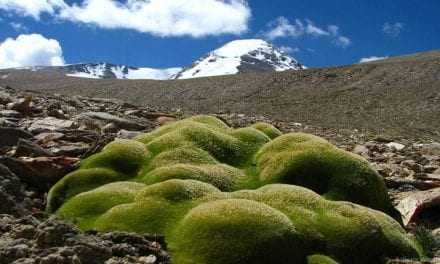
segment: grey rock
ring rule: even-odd
[[[163,125],[173,122],[175,122],[177,119],[173,117],[165,116],[160,116],[155,119],[156,121],[159,125]]]
[[[428,173],[435,173],[440,174],[440,168],[439,166],[430,164],[431,165],[427,165],[423,166],[423,172]]]
[[[14,259],[18,259],[27,257],[31,254],[31,250],[29,246],[25,244],[19,244],[17,245],[13,245],[9,247],[4,248],[0,248],[0,263],[3,264],[10,264]]]
[[[22,203],[25,196],[23,186],[19,178],[6,166],[0,162],[0,214],[8,214],[17,215],[25,213],[26,211]]]
[[[37,264],[36,259],[32,258],[21,258],[19,259],[18,259],[11,263],[12,264]]]
[[[15,128],[0,127],[0,147],[5,146],[15,146],[20,138],[25,139],[29,139],[33,137],[33,135],[23,129]]]
[[[67,117],[62,110],[58,109],[48,109],[47,114],[49,116],[54,117],[60,119],[67,119]]]
[[[38,145],[28,140],[22,139],[20,138],[18,141],[14,156],[19,157],[25,156],[32,157],[42,157],[40,156],[46,157],[55,156],[51,152],[46,150]]]
[[[423,172],[423,166],[417,163],[413,160],[406,160],[402,162],[401,161],[401,165],[406,167],[417,173]]]
[[[352,152],[359,155],[364,156],[368,156],[369,150],[366,146],[362,145],[356,145],[353,150]]]
[[[121,129],[134,130],[141,130],[145,128],[145,126],[129,119],[123,118],[103,112],[86,112],[77,116],[76,119],[78,122],[87,127],[97,127],[101,128],[110,123],[114,123],[117,127]]]
[[[24,114],[28,114],[31,113],[32,109],[31,107],[32,101],[32,96],[26,96],[25,98],[21,98],[15,101],[8,104],[7,107],[10,110],[15,110],[19,112]]]
[[[0,111],[0,115],[1,117],[16,118],[21,118],[23,116],[20,112],[13,110],[2,110]]]
[[[117,134],[117,138],[126,139],[132,139],[144,133],[141,132],[135,131],[130,131],[122,129]]]
[[[435,142],[433,143],[427,144],[423,144],[419,146],[423,154],[432,155],[440,156],[440,143]]]
[[[117,124],[113,123],[114,122],[110,123],[102,127],[101,130],[104,133],[115,133],[119,131],[119,128]]]
[[[115,233],[98,233],[93,231],[84,233],[80,231],[71,225],[63,222],[54,217],[41,221],[31,216],[18,219],[8,215],[0,215],[0,264],[20,263],[21,264],[82,264],[122,263],[133,264],[166,264],[170,263],[170,259],[168,255],[162,248],[158,241],[154,239],[149,240],[149,237],[134,234],[114,232]],[[18,234],[28,233],[22,230],[31,230],[35,235],[31,236],[31,232],[24,236]]]
[[[51,152],[58,156],[68,156],[72,157],[79,156],[83,154],[89,150],[90,146],[91,145],[82,142],[72,143],[66,142],[64,142],[56,146],[50,148]]]
[[[436,173],[434,174],[426,174],[426,175],[425,179],[428,180],[432,181],[436,181],[440,182],[440,173]]]
[[[9,93],[3,92],[5,91],[0,91],[0,104],[3,104],[4,105],[9,103],[13,101],[13,100]]]
[[[56,131],[66,129],[70,129],[76,127],[76,125],[74,121],[68,120],[64,120],[53,117],[46,117],[46,118],[36,120],[36,121],[32,122],[31,126],[27,129],[30,131],[36,133],[40,133],[46,131]]]
[[[396,208],[402,215],[403,221],[405,225],[412,223],[416,223],[419,221],[430,221],[430,217],[435,218],[438,213],[438,208],[440,205],[440,188],[435,188],[435,189],[419,192],[414,193],[399,202]]]
[[[406,146],[402,144],[395,142],[391,142],[387,144],[386,145],[386,146],[394,151],[399,151],[403,150]]]
[[[0,162],[6,166],[22,181],[42,191],[47,191],[50,187],[64,176],[75,168],[75,164],[80,160],[76,158],[60,157],[39,157],[35,158],[25,157],[18,158],[6,157],[0,157]]]
[[[43,132],[33,137],[41,144],[44,144],[51,141],[62,139],[64,136],[64,134],[63,133],[55,132]]]

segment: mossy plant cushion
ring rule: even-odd
[[[419,258],[422,253],[416,241],[409,237],[394,218],[399,218],[391,204],[383,181],[364,159],[339,149],[322,138],[300,133],[283,135],[279,130],[269,124],[259,123],[247,128],[232,129],[219,119],[207,116],[198,116],[169,124],[132,140],[116,140],[105,147],[103,151],[83,161],[79,169],[65,177],[52,188],[49,194],[47,210],[75,223],[83,230],[120,231],[164,234],[174,262],[178,264],[279,263],[383,263],[390,257],[406,257]]]

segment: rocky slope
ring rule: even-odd
[[[96,259],[97,263],[168,263],[162,238],[120,233],[81,233],[74,228],[44,214],[45,196],[50,187],[68,172],[74,169],[79,160],[96,152],[116,137],[129,138],[186,115],[192,115],[192,112],[178,112],[164,108],[141,107],[110,98],[73,97],[16,91],[10,88],[0,88],[0,214],[9,214],[0,216],[0,263],[89,263],[90,259]],[[429,246],[433,256],[440,257],[438,245],[440,241],[440,220],[437,212],[440,205],[440,144],[431,139],[415,139],[411,137],[390,137],[368,131],[364,132],[354,129],[327,128],[291,121],[275,120],[259,115],[211,112],[235,127],[241,127],[260,121],[272,123],[285,132],[305,132],[322,136],[338,146],[363,156],[371,162],[384,178],[389,188],[396,207],[403,215],[407,229],[424,238],[424,243]],[[409,263],[396,260],[391,263]]]
[[[418,54],[375,62],[342,67],[252,74],[253,73],[185,80],[162,81],[144,80],[96,80],[77,78],[69,78],[60,73],[19,71],[0,71],[0,85],[7,86],[23,90],[31,89],[47,93],[59,93],[67,95],[80,95],[92,97],[103,97],[110,96],[122,99],[135,104],[160,107],[168,106],[188,112],[205,113],[242,113],[250,116],[263,115],[273,120],[300,122],[323,127],[356,129],[391,135],[440,140],[440,123],[438,119],[440,112],[440,51]]]

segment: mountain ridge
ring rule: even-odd
[[[252,73],[181,80],[156,81],[152,80],[98,80],[67,77],[60,72],[44,71],[34,72],[26,70],[0,70],[0,86],[9,86],[16,89],[59,94],[118,98],[131,103],[167,109],[178,109],[190,113],[210,114],[217,113],[236,113],[268,117],[274,120],[281,120],[325,127],[372,130],[381,133],[400,136],[435,138],[440,140],[440,123],[437,118],[440,114],[440,50],[392,58],[381,61],[328,68],[317,68],[295,71]]]
[[[208,53],[197,60],[187,67],[176,67],[160,69],[145,67],[136,67],[105,62],[93,63],[83,63],[69,64],[62,66],[48,66],[22,67],[16,69],[28,69],[33,71],[52,70],[64,73],[66,76],[71,77],[95,79],[129,79],[140,80],[144,79],[155,80],[162,80],[185,79],[214,76],[240,74],[251,72],[281,71],[288,70],[298,70],[306,68],[292,57],[273,45],[261,39],[243,39],[229,42],[222,46]]]

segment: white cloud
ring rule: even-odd
[[[12,22],[8,24],[16,31],[19,32],[27,31],[29,29],[26,26],[20,23],[14,22]]]
[[[272,28],[268,31],[263,34],[268,38],[272,40],[283,37],[299,37],[303,35],[304,35],[305,31],[304,24],[298,19],[295,20],[294,24],[291,24],[289,20],[284,17],[279,17],[274,21],[270,22],[268,26]]]
[[[389,57],[387,56],[382,57],[376,56],[372,56],[370,57],[362,58],[359,62],[359,63],[363,63],[375,61],[387,59]]]
[[[237,34],[247,31],[247,26],[251,13],[249,8],[246,2],[241,0],[229,0],[225,1],[213,0],[152,0],[148,1],[134,0],[128,0],[124,4],[110,0],[87,0],[80,6],[74,5],[61,11],[60,16],[63,19],[89,24],[93,24],[103,28],[118,28],[133,29],[138,31],[160,36],[176,36],[189,35],[195,37],[199,37],[209,35],[216,35],[228,33]]]
[[[305,31],[306,33],[316,37],[322,36],[326,36],[330,35],[330,33],[323,29],[315,25],[313,21],[309,20],[306,20],[307,24]]]
[[[281,38],[290,37],[297,38],[305,36],[312,36],[317,38],[324,37],[331,39],[333,44],[340,47],[345,48],[351,45],[352,41],[347,37],[340,34],[339,27],[335,25],[330,25],[326,27],[322,27],[318,26],[312,21],[308,19],[304,21],[297,19],[292,23],[285,17],[279,17],[273,21],[268,24],[268,30],[261,33],[263,36],[271,40],[276,40],[274,39]]]
[[[129,29],[164,37],[185,35],[195,37],[226,34],[240,34],[248,31],[248,23],[251,16],[251,11],[246,0],[145,0],[125,0],[121,1],[109,0],[82,0],[80,4],[67,4],[62,0],[0,0],[0,9],[16,12],[21,15],[31,16],[37,19],[44,13],[49,14],[58,19],[87,24],[109,29]]]
[[[24,67],[27,66],[56,66],[64,64],[61,47],[58,41],[53,39],[48,39],[41,35],[37,34],[24,35],[22,34],[15,39],[9,38],[2,43],[0,43],[0,68]]]
[[[46,13],[53,14],[56,8],[62,6],[65,2],[62,0],[5,0],[0,0],[0,9],[8,11],[12,11],[20,15],[25,16],[30,16],[36,18],[34,19],[38,19],[42,13]]]
[[[404,24],[400,22],[392,23],[386,22],[382,27],[382,32],[392,37],[396,37],[399,36],[404,29],[405,25]]]
[[[297,47],[293,48],[288,46],[283,46],[279,47],[281,51],[285,52],[286,53],[291,53],[289,54],[300,52],[300,49]]]
[[[330,25],[327,27],[329,34],[330,32],[330,35],[334,36],[338,36],[339,34],[339,27],[335,25]]]
[[[338,36],[337,38],[333,40],[333,43],[337,46],[344,48],[346,48],[352,44],[352,41],[348,38],[344,36]]]

